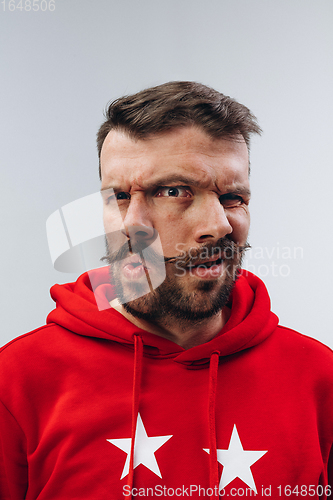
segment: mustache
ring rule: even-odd
[[[177,269],[188,267],[189,265],[194,266],[199,264],[202,262],[207,262],[207,259],[215,257],[214,261],[219,259],[232,261],[239,260],[247,249],[251,247],[248,243],[240,245],[227,238],[222,238],[214,242],[206,243],[196,248],[190,248],[187,252],[183,251],[183,254],[175,257],[166,258],[166,262],[177,262]]]
[[[247,243],[241,246],[228,238],[221,238],[214,243],[211,242],[203,244],[196,248],[192,247],[188,251],[184,251],[180,254],[172,257],[165,257],[157,253],[152,247],[147,244],[147,241],[138,241],[133,244],[127,242],[120,247],[116,252],[111,253],[106,239],[106,255],[99,260],[105,261],[110,265],[116,262],[120,261],[133,254],[139,254],[143,261],[147,260],[152,264],[158,265],[170,263],[176,263],[178,268],[185,268],[191,265],[197,265],[201,262],[205,262],[209,258],[216,256],[216,259],[237,260],[241,258],[246,250],[252,247]]]
[[[101,258],[100,261],[106,261],[110,265],[122,260],[131,255],[135,254],[139,254],[144,264],[147,259],[151,264],[159,265],[164,264],[165,260],[164,256],[159,254],[154,250],[150,244],[145,241],[132,243],[129,241],[122,245],[118,250],[111,253],[106,239],[106,255]]]

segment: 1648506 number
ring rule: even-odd
[[[48,11],[52,12],[56,9],[55,0],[2,0],[3,11],[8,11],[12,12],[15,11],[26,12],[33,11],[35,12],[40,11],[44,12]]]
[[[324,495],[327,497],[331,496],[332,491],[331,490],[331,485],[325,485],[327,486],[319,485],[302,485],[298,486],[298,485],[294,486],[288,485],[284,486],[280,485],[277,488],[279,496],[290,497],[288,496],[295,497],[293,496],[308,497],[321,497]]]

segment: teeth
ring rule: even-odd
[[[198,267],[200,266],[208,268],[213,266],[214,264],[215,266],[217,261],[211,261],[210,262],[195,264],[197,265],[191,267]]]
[[[205,265],[208,267],[212,267],[212,266],[217,264],[217,261],[212,261],[214,262],[209,262]]]
[[[214,261],[205,262],[192,265],[187,266],[190,268],[192,268],[201,266],[204,267],[209,268],[215,265],[218,265],[222,263],[223,261],[224,260],[220,258]]]

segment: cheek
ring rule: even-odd
[[[228,217],[229,222],[233,229],[231,236],[234,241],[241,245],[246,244],[250,225],[250,214],[248,210],[242,208],[236,213],[234,213],[229,216]]]
[[[184,218],[180,216],[176,217],[168,216],[163,219],[163,221],[159,220],[158,223],[154,224],[154,227],[158,232],[162,246],[164,255],[168,257],[172,257],[181,254],[183,249],[188,247],[189,241],[189,236],[190,232],[188,226],[188,222],[184,220]]]
[[[123,219],[119,211],[120,210],[110,210],[109,208],[105,208],[103,214],[103,221],[104,229],[106,234],[110,234],[118,232],[124,229]]]

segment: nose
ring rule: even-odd
[[[146,206],[144,201],[139,199],[135,199],[135,197],[132,197],[127,212],[123,221],[124,227],[123,233],[130,239],[131,243],[133,243],[144,240],[149,240],[154,238],[155,233],[149,214],[149,210]]]
[[[207,199],[202,201],[198,208],[198,212],[194,234],[194,238],[198,243],[202,243],[210,239],[214,241],[224,237],[228,234],[232,233],[233,229],[229,221],[224,208],[221,204],[218,199]]]

